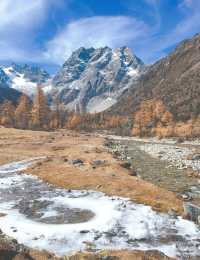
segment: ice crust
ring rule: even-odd
[[[20,173],[33,163],[40,158],[36,159],[26,160],[5,165],[0,167],[0,212],[8,215],[0,218],[0,228],[6,234],[15,238],[21,243],[33,248],[49,250],[57,255],[62,256],[91,247],[96,250],[105,249],[138,249],[142,250],[153,249],[157,249],[169,256],[184,259],[189,256],[200,256],[200,232],[197,226],[192,222],[185,220],[180,217],[176,218],[167,214],[161,214],[154,211],[148,206],[134,203],[127,199],[116,197],[110,197],[100,192],[81,190],[81,191],[60,189],[46,183],[33,176]],[[77,208],[85,210],[91,210],[95,216],[86,222],[73,224],[47,224],[33,220],[20,212],[20,200],[25,202],[44,201],[52,202],[45,209],[41,218],[54,216],[58,215],[57,208]]]

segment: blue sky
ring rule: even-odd
[[[151,63],[164,56],[179,42],[184,39],[192,36],[196,33],[200,32],[200,0],[13,0],[0,0],[0,62],[3,63],[12,61],[42,64],[51,70],[61,65],[74,50],[82,46],[89,47],[100,47],[104,46],[115,47],[127,46],[146,63]]]

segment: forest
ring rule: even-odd
[[[43,91],[39,86],[37,92],[32,102],[25,94],[21,96],[17,105],[15,105],[10,101],[5,101],[0,106],[0,125],[7,127],[12,127],[20,129],[43,130],[51,130],[64,128],[65,129],[90,131],[101,130],[107,130],[113,133],[121,135],[130,135],[144,137],[156,136],[160,138],[177,136],[187,138],[200,136],[200,115],[185,122],[175,121],[174,117],[167,109],[163,102],[160,100],[151,99],[141,102],[139,109],[131,116],[114,115],[106,112],[103,112],[94,114],[84,113],[76,113],[66,110],[64,106],[60,104],[59,100],[55,100],[53,106],[49,106],[47,98]]]

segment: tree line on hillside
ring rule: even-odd
[[[167,110],[165,104],[160,100],[156,100],[152,99],[141,102],[139,109],[135,112],[131,118],[129,117],[118,115],[114,115],[104,112],[93,114],[83,113],[85,114],[71,112],[65,109],[65,107],[56,99],[52,107],[49,106],[47,98],[43,92],[42,88],[39,88],[32,102],[26,95],[22,95],[16,107],[11,101],[5,101],[0,107],[0,125],[7,127],[13,127],[21,129],[42,130],[50,130],[62,128],[77,130],[93,131],[96,130],[110,130],[114,133],[121,135],[131,135],[143,137],[150,136],[157,136],[161,138],[166,137],[180,136],[183,137],[195,137],[200,136],[200,115],[185,122],[176,122],[173,115]]]
[[[178,136],[187,138],[192,137],[200,137],[200,115],[198,115],[185,122],[177,121],[175,120],[173,115],[167,110],[165,104],[160,100],[151,99],[142,102],[138,111],[135,112],[133,118],[133,122],[132,135],[137,136],[145,137],[146,136],[157,136],[161,138],[168,137]]]
[[[38,91],[34,98],[33,103],[26,95],[22,95],[19,102],[16,106],[10,101],[6,101],[0,105],[0,125],[7,127],[13,127],[21,129],[42,130],[47,130],[63,128],[78,130],[84,130],[91,131],[89,130],[112,129],[119,129],[123,126],[127,124],[128,118],[117,116],[107,115],[103,113],[97,114],[83,114],[71,112],[65,109],[65,107],[56,99],[52,107],[49,106],[47,98],[44,93],[42,89],[38,87]]]

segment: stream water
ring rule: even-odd
[[[25,161],[12,163],[0,167],[0,213],[4,213],[5,216],[0,217],[0,228],[6,234],[17,239],[19,243],[22,243],[33,248],[44,249],[61,256],[81,250],[124,249],[139,249],[143,250],[152,249],[157,249],[169,256],[176,257],[187,260],[189,256],[200,257],[200,231],[194,223],[183,219],[170,216],[166,214],[160,214],[152,210],[149,206],[133,203],[127,199],[123,199],[118,197],[109,197],[104,194],[99,192],[82,190],[81,191],[73,190],[60,189],[46,183],[33,176],[29,175],[23,174],[23,170],[39,159],[33,159]]]

